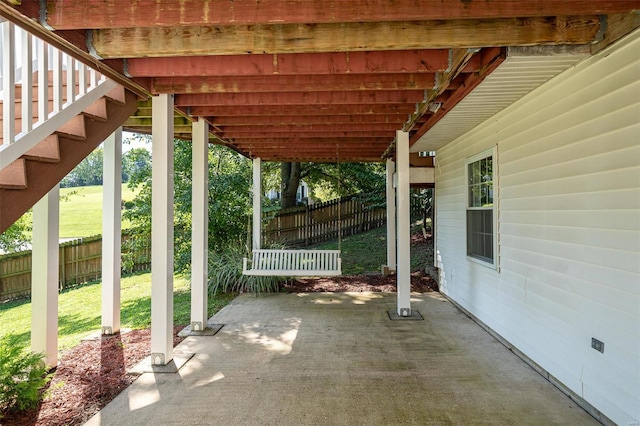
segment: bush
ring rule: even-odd
[[[0,342],[0,412],[4,413],[14,411],[19,411],[36,407],[43,398],[42,390],[52,377],[47,373],[47,369],[43,362],[43,355],[26,351],[18,342],[16,336],[4,336]]]
[[[250,257],[249,250],[241,244],[232,244],[223,253],[209,252],[209,281],[208,286],[210,294],[223,293],[237,293],[252,292],[256,293],[271,292],[278,292],[282,283],[286,281],[285,277],[263,276],[248,276],[242,274],[243,260],[244,257]]]

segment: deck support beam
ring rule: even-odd
[[[394,185],[395,162],[391,159],[386,159],[386,203],[387,221],[386,225],[387,233],[387,257],[386,272],[396,271],[396,193]]]
[[[167,365],[173,358],[173,279],[174,255],[173,226],[174,176],[173,103],[174,97],[171,93],[152,97],[152,157],[152,268],[151,311],[151,365]]]
[[[102,335],[108,335],[117,334],[120,330],[120,312],[121,246],[122,163],[122,127],[120,127],[104,141],[103,178],[102,261]]]
[[[396,165],[397,169],[396,176],[397,213],[397,314],[402,317],[411,316],[410,294],[411,290],[410,275],[410,191],[409,136],[409,132],[397,131],[396,136]]]
[[[206,327],[208,316],[208,294],[207,290],[208,280],[208,142],[209,124],[201,117],[193,123],[192,154],[192,245],[191,282],[191,331],[203,331]]]
[[[57,185],[33,206],[33,237],[32,264],[39,266],[32,269],[31,299],[32,313],[31,336],[31,351],[45,354],[45,364],[49,367],[57,366],[58,344],[58,310],[59,252],[59,185]]]
[[[261,182],[261,158],[253,158],[253,186],[252,190],[253,200],[253,231],[252,250],[261,249]]]

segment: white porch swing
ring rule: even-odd
[[[260,249],[261,225],[261,203],[260,199],[261,185],[260,159],[254,159],[253,222],[253,242],[252,259],[243,258],[243,275],[266,276],[337,276],[342,275],[341,264],[341,240],[342,234],[341,209],[339,204],[338,211],[338,250],[277,249]]]

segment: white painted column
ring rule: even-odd
[[[173,152],[174,142],[173,109],[174,96],[170,94],[161,94],[152,98],[152,222],[151,227],[152,259],[151,320],[151,365],[165,365],[173,359],[173,275],[174,263],[173,230],[174,174],[174,156]]]
[[[252,190],[253,198],[253,242],[253,249],[261,249],[261,170],[261,158],[253,158],[253,186]]]
[[[31,341],[31,348],[33,352],[41,352],[45,354],[45,364],[50,367],[57,366],[58,340],[58,292],[59,270],[59,185],[56,185],[50,192],[34,205],[33,209],[32,268],[31,302],[32,308]]]
[[[119,128],[104,141],[103,172],[103,206],[102,229],[102,334],[109,335],[118,333],[120,329],[120,296],[121,262],[121,210],[122,196],[121,192],[122,180],[122,128]]]
[[[396,174],[397,214],[397,314],[401,316],[411,316],[410,295],[410,193],[409,146],[409,136],[407,132],[397,131],[396,136],[396,164],[397,170]]]
[[[391,159],[387,159],[386,164],[386,202],[387,224],[387,266],[390,271],[396,271],[396,196],[394,182],[395,162]]]
[[[208,293],[207,289],[208,283],[208,139],[209,127],[207,122],[201,116],[192,126],[192,247],[191,280],[191,331],[202,331],[206,326],[208,318]]]

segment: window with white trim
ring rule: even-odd
[[[497,195],[495,173],[495,149],[491,148],[467,159],[466,164],[467,197],[466,210],[467,234],[467,255],[470,259],[493,267],[497,265],[496,205],[493,195]]]

